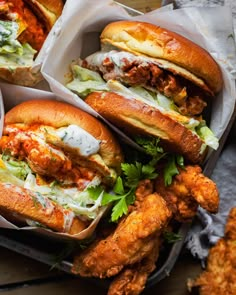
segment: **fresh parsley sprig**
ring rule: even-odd
[[[182,240],[182,236],[180,234],[172,232],[173,231],[167,231],[167,230],[163,232],[163,236],[165,241],[169,244],[171,244],[179,241]]]
[[[177,166],[179,166],[182,168],[184,168],[184,161],[182,156],[173,154],[170,154],[167,160],[167,162],[164,168],[164,180],[165,186],[167,186],[171,185],[173,177],[178,174],[179,174],[179,170],[178,170]]]
[[[137,136],[136,135],[135,140],[137,143],[139,145],[144,149],[146,154],[150,155],[151,157],[155,159],[155,161],[159,161],[161,158],[165,157],[166,154],[163,149],[160,145],[160,138],[151,137]]]
[[[167,160],[164,171],[165,184],[170,185],[172,181],[173,176],[179,173],[177,165],[184,167],[183,161],[183,157],[176,155],[167,153],[163,151],[162,147],[159,146],[159,138],[153,138],[137,137],[137,143],[143,147],[148,155],[150,155],[150,160],[146,165],[138,161],[131,163],[122,163],[121,166],[122,171],[122,175],[118,177],[111,193],[107,193],[100,187],[91,187],[87,189],[92,199],[97,199],[102,193],[103,195],[101,205],[105,206],[111,203],[113,203],[111,218],[111,222],[116,222],[124,215],[128,214],[128,206],[134,203],[135,199],[135,192],[137,187],[140,180],[145,179],[154,179],[158,177],[158,174],[156,170],[156,166],[157,162],[163,159]]]
[[[183,156],[175,154],[168,153],[164,151],[162,147],[160,147],[160,138],[149,137],[145,137],[137,136],[136,138],[135,136],[135,141],[145,150],[146,154],[150,155],[152,158],[149,163],[149,165],[154,166],[162,159],[165,159],[166,161],[164,169],[164,180],[165,186],[169,186],[172,182],[173,177],[178,174],[179,174],[178,166],[182,168],[184,168],[184,160]]]
[[[127,163],[122,163],[121,167],[123,174],[117,178],[116,182],[113,188],[112,193],[108,193],[104,191],[101,187],[97,186],[98,187],[90,187],[86,190],[90,193],[91,198],[96,199],[100,196],[101,192],[103,195],[101,205],[105,206],[106,205],[113,203],[111,218],[111,222],[118,222],[119,218],[128,213],[128,206],[134,203],[135,199],[135,191],[137,187],[140,180],[143,179],[152,179],[156,178],[158,174],[155,171],[155,167],[148,164],[142,164],[138,162],[129,164]]]

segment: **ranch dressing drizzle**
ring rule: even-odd
[[[60,128],[55,131],[56,135],[61,138],[62,141],[67,145],[71,147],[76,148],[80,150],[80,154],[84,156],[88,156],[94,154],[98,152],[100,148],[100,141],[96,139],[90,134],[80,127],[76,125],[69,125],[68,127],[64,127]]]

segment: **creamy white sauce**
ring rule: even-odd
[[[80,127],[76,125],[70,125],[67,127],[65,127],[57,129],[55,133],[59,136],[64,143],[69,146],[74,148],[79,149],[81,155],[86,156],[88,156],[94,154],[98,152],[100,148],[100,141],[96,139],[90,134]]]
[[[41,185],[37,185],[35,176],[31,173],[29,173],[26,179],[24,184],[24,188],[28,189],[34,192],[39,192],[35,196],[36,200],[41,203],[43,207],[50,208],[46,201],[45,197],[50,199],[61,205],[62,207],[70,209],[74,212],[75,215],[82,215],[89,218],[95,219],[101,208],[101,202],[102,196],[101,194],[97,200],[92,199],[87,191],[79,191],[76,187],[65,189],[59,186]],[[87,187],[99,185],[102,181],[96,176],[88,185]]]

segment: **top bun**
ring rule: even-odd
[[[31,9],[34,13],[45,25],[48,33],[62,12],[64,4],[62,0],[24,0],[30,7]]]
[[[33,63],[37,54],[41,49],[52,27],[62,12],[64,4],[62,0],[20,0],[16,1],[7,1],[6,10],[1,13],[6,14],[6,19],[18,22],[19,28],[17,39],[21,44],[29,44],[34,50],[28,50],[24,56],[14,57],[14,54],[9,53],[4,56],[6,61],[0,65],[0,78],[11,83],[24,86],[34,86],[43,79],[43,77],[38,67],[32,69]],[[21,58],[25,58],[22,61]]]
[[[119,21],[108,24],[103,31],[101,35],[101,42],[106,45],[110,45],[137,55],[144,55],[152,58],[163,59],[185,69],[190,72],[189,79],[195,82],[192,78],[192,74],[201,79],[202,79],[214,94],[218,93],[222,88],[223,83],[221,71],[218,65],[208,52],[188,39],[176,33],[149,23],[134,21]]]
[[[31,100],[22,103],[11,109],[5,116],[5,124],[23,123],[28,125],[37,124],[41,124],[47,126],[51,126],[56,128],[65,127],[72,124],[79,126],[96,138],[96,139],[101,141],[99,153],[101,156],[104,162],[109,168],[113,168],[119,171],[121,163],[123,159],[121,150],[119,145],[112,134],[105,125],[89,114],[69,104],[53,100]]]

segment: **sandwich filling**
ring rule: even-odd
[[[193,116],[201,114],[206,105],[204,98],[205,95],[201,89],[183,77],[189,78],[190,74],[192,80],[205,89],[205,85],[203,81],[187,71],[169,62],[160,59],[156,59],[139,55],[137,56],[128,52],[111,50],[113,51],[106,52],[100,51],[86,58],[81,64],[82,66],[100,73],[104,80],[117,80],[129,86],[141,86],[156,93],[160,93],[172,100],[173,100],[181,114],[189,116]]]
[[[37,198],[41,203],[45,197],[64,207],[73,211],[75,215],[89,220],[96,218],[102,208],[101,202],[102,198],[102,193],[95,198],[90,192],[89,188],[100,186],[104,188],[113,181],[112,179],[116,174],[106,166],[99,154],[100,142],[84,130],[75,125],[71,125],[57,129],[50,126],[35,125],[29,126],[22,124],[12,124],[5,127],[4,135],[0,140],[0,148],[1,154],[0,168],[1,182],[14,184],[18,186],[23,187],[39,194]]]
[[[83,98],[85,98],[90,92],[101,91],[114,92],[128,99],[138,100],[157,109],[164,114],[170,117],[190,130],[199,137],[200,137],[203,142],[201,152],[203,153],[207,145],[213,149],[217,149],[219,144],[218,140],[210,129],[206,126],[206,122],[200,118],[193,116],[187,116],[182,114],[174,101],[160,92],[154,92],[140,86],[135,86],[128,87],[116,80],[111,80],[105,81],[98,72],[82,67],[76,63],[71,66],[72,72],[72,80],[66,84],[67,88],[68,88]],[[83,62],[79,60],[79,64],[83,64]],[[95,69],[93,65],[91,68]],[[109,78],[114,78],[113,76]]]
[[[22,66],[32,66],[33,60],[35,55],[37,51],[32,48],[28,43],[21,44],[17,39],[17,35],[20,28],[18,22],[8,21],[4,21],[0,20],[0,60],[1,66],[6,67],[13,70],[17,67]]]
[[[46,27],[45,29],[44,25],[36,16],[27,5],[24,1],[20,0],[12,0],[8,1],[0,1],[0,19],[4,21],[9,21],[18,23],[19,28],[18,32],[17,37],[20,43],[24,44],[27,43],[31,45],[35,50],[39,51],[43,44],[46,38],[47,34]]]

